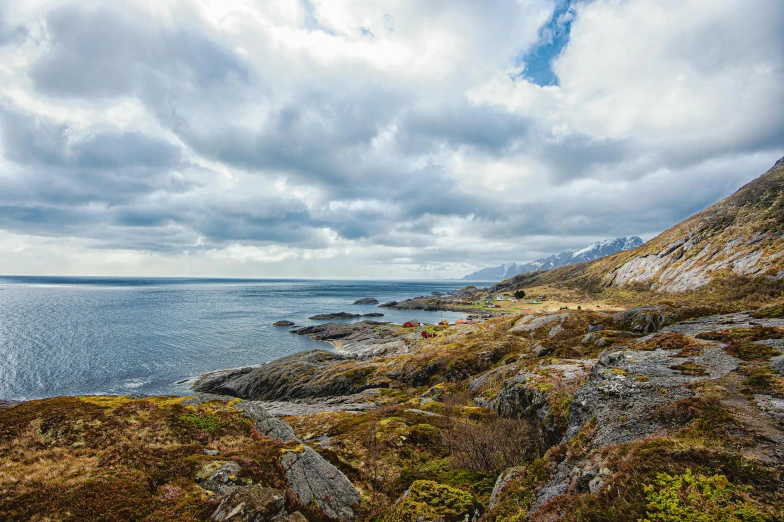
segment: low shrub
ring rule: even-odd
[[[538,424],[526,420],[501,418],[496,416],[485,423],[475,423],[465,420],[454,420],[443,433],[443,441],[456,468],[462,468],[482,473],[498,473],[509,467],[522,465],[541,455],[546,448],[542,434]]]

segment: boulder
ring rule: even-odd
[[[677,315],[661,306],[649,306],[647,307],[635,307],[616,313],[613,317],[613,322],[617,325],[630,330],[636,333],[654,333],[663,327],[677,322]]]
[[[284,508],[285,500],[283,492],[277,489],[252,485],[236,487],[222,497],[217,508],[212,514],[211,519],[217,522],[229,521],[234,522],[266,522],[281,514]]]
[[[561,441],[561,434],[558,428],[550,418],[550,409],[547,397],[547,392],[535,386],[529,386],[529,381],[535,376],[527,373],[523,373],[505,381],[503,388],[496,398],[489,404],[501,417],[528,419],[534,420],[537,424],[541,424],[544,429],[546,438],[549,444],[555,444]]]
[[[378,304],[379,302],[376,298],[370,297],[367,297],[356,300],[353,304],[356,305],[367,305]]]
[[[525,467],[521,466],[516,466],[506,470],[499,475],[496,481],[489,500],[489,508],[492,509],[496,506],[500,495],[503,489],[507,484],[518,476],[524,471]]]
[[[509,331],[516,332],[534,332],[540,329],[548,328],[548,334],[554,328],[561,325],[568,316],[568,313],[558,313],[560,314],[540,315],[536,316],[532,315],[525,316],[519,320],[515,326]]]
[[[288,424],[277,417],[269,414],[265,408],[255,401],[241,401],[233,406],[236,409],[242,411],[244,415],[252,420],[258,432],[282,442],[290,442],[298,440],[293,430]]]
[[[540,343],[536,343],[536,345],[532,348],[532,352],[535,357],[538,358],[544,357],[550,353],[550,349],[546,347],[541,345]]]
[[[771,359],[770,366],[773,370],[777,371],[780,375],[784,375],[784,355],[779,355],[781,356],[776,356]]]
[[[280,320],[273,323],[273,326],[280,327],[285,327],[294,326],[295,324],[294,322],[286,320]]]
[[[301,446],[299,450],[286,452],[281,459],[288,485],[304,506],[312,502],[316,502],[328,517],[341,520],[351,520],[355,517],[354,506],[360,502],[360,494],[345,475],[308,446]]]
[[[196,474],[198,485],[204,489],[218,493],[225,493],[229,492],[239,485],[237,481],[237,477],[241,469],[239,465],[233,461],[211,461],[203,466]]]

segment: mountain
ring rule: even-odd
[[[582,249],[566,250],[557,254],[531,262],[521,264],[511,263],[483,269],[463,277],[462,280],[485,281],[500,281],[517,275],[556,268],[594,260],[622,251],[639,247],[643,242],[638,236],[610,239],[594,243]]]
[[[676,225],[634,250],[624,251],[593,262],[558,269],[540,274],[518,275],[497,285],[504,288],[526,287],[553,284],[565,287],[597,290],[618,287],[625,287],[674,294],[700,289],[712,283],[730,282],[734,285],[747,284],[749,292],[760,292],[763,284],[771,291],[775,283],[784,283],[784,158],[781,158],[769,171],[741,188],[737,192]]]

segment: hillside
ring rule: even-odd
[[[768,171],[730,196],[667,230],[638,248],[618,253],[596,261],[533,274],[524,274],[498,284],[493,290],[553,285],[599,293],[622,288],[666,294],[681,294],[738,280],[745,284],[755,280],[759,284],[778,285],[784,278],[784,157]]]
[[[628,238],[624,237],[599,241],[580,249],[569,249],[553,255],[523,264],[511,263],[485,268],[465,276],[462,280],[485,281],[500,281],[521,274],[552,269],[598,259],[624,250],[629,250],[640,246],[644,243],[639,237],[633,236]]]

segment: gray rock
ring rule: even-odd
[[[536,500],[530,509],[529,514],[535,513],[543,504],[549,500],[566,492],[569,486],[569,483],[557,483],[559,484],[549,485],[541,489]]]
[[[489,508],[492,509],[496,506],[503,488],[512,480],[520,474],[525,469],[522,465],[517,467],[513,467],[506,470],[499,475],[496,481],[489,500]]]
[[[550,444],[557,444],[562,437],[557,427],[552,421],[548,422],[546,420],[550,412],[547,394],[535,387],[527,387],[528,382],[532,375],[527,373],[518,375],[506,381],[500,393],[489,405],[502,417],[528,419],[535,420],[537,424],[541,424],[545,430],[545,434]]]
[[[589,332],[591,333],[587,333],[581,340],[581,343],[584,344],[589,345],[587,344],[592,344],[603,336],[596,332]]]
[[[218,493],[228,493],[240,484],[236,479],[241,469],[239,465],[233,461],[213,461],[206,464],[197,472],[196,476],[198,484],[204,489]]]
[[[358,318],[362,315],[343,312],[338,312],[334,313],[329,313],[319,314],[309,317],[310,320],[323,320],[346,319]]]
[[[567,431],[567,438],[573,437],[583,425],[593,418],[597,419],[597,431],[593,443],[602,445],[625,443],[648,435],[664,427],[664,420],[655,414],[657,409],[666,403],[690,397],[694,393],[685,385],[698,380],[719,378],[736,369],[739,361],[719,348],[705,347],[702,354],[686,358],[674,357],[672,352],[664,350],[642,351],[624,349],[605,352],[591,371],[591,379],[578,390],[571,404],[570,419]],[[693,362],[704,367],[706,374],[701,376],[686,375],[670,367],[685,362]],[[644,376],[644,380],[637,380],[636,376]]]
[[[360,496],[357,490],[344,474],[307,446],[300,452],[291,451],[284,454],[281,460],[289,486],[304,506],[315,501],[326,515],[332,518],[344,520],[351,520],[355,517],[354,506],[360,502]]]
[[[589,325],[588,329],[588,333],[596,332],[601,330],[605,327],[604,326],[603,324],[597,324],[595,325]]]
[[[604,484],[604,480],[601,476],[596,476],[589,482],[588,489],[590,493],[594,493],[600,489]]]
[[[784,375],[784,354],[771,358],[770,367],[781,375]]]
[[[250,400],[287,400],[329,397],[354,394],[370,388],[381,388],[389,385],[385,382],[377,382],[366,379],[372,374],[373,366],[357,368],[350,374],[346,374],[342,363],[354,358],[321,350],[313,351],[301,352],[258,366],[213,373],[200,378],[192,388],[197,392],[228,395]]]
[[[545,356],[549,354],[550,353],[550,349],[541,345],[541,344],[537,343],[532,349],[532,352],[535,357],[540,358]]]
[[[379,302],[376,298],[370,297],[365,297],[367,298],[362,298],[357,300],[352,304],[356,305],[367,305],[378,304]]]
[[[662,306],[650,306],[648,307],[635,307],[616,313],[613,317],[613,322],[634,332],[643,333],[652,333],[659,330],[665,326],[674,323],[677,319],[676,314],[668,311]]]
[[[238,486],[223,496],[218,507],[210,518],[217,522],[229,521],[234,522],[266,522],[279,515],[284,508],[285,498],[282,491],[272,488],[268,488],[255,485],[248,486]]]
[[[293,513],[284,515],[279,515],[272,519],[272,522],[309,522],[299,511]]]
[[[517,332],[533,332],[541,328],[548,327],[551,329],[557,325],[560,326],[569,314],[567,313],[558,313],[560,314],[540,315],[535,316],[533,315],[523,316],[510,331]]]
[[[294,322],[286,320],[280,320],[273,323],[273,326],[279,327],[283,327],[294,326],[295,324]]]
[[[269,414],[265,408],[255,401],[241,401],[233,406],[253,421],[257,431],[274,439],[284,442],[289,442],[298,440],[294,432],[290,426],[279,418]]]
[[[183,405],[189,406],[198,407],[206,403],[215,401],[224,402],[224,403],[230,401],[234,397],[229,397],[225,395],[209,393],[199,393],[199,394],[183,401]]]
[[[206,449],[205,448],[204,453],[211,456],[216,456],[220,454],[219,450],[211,449]]]

